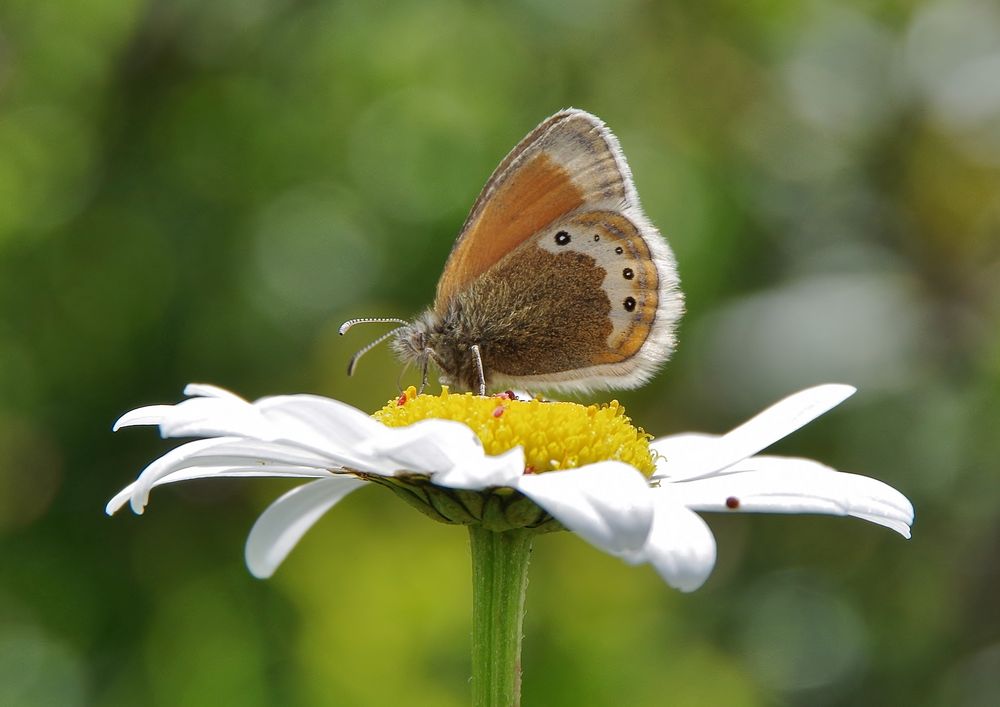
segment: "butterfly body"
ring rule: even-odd
[[[401,359],[425,367],[432,362],[441,370],[441,382],[461,389],[476,390],[507,386],[561,390],[637,387],[649,379],[674,350],[674,328],[684,308],[676,268],[669,246],[644,215],[617,140],[597,117],[571,108],[548,118],[514,148],[487,182],[464,225],[441,276],[434,305],[414,321],[395,330],[394,350]]]
[[[478,390],[479,371],[470,347],[479,345],[485,385],[490,388],[566,368],[579,368],[602,353],[591,333],[573,325],[580,317],[608,323],[606,334],[610,334],[610,301],[600,287],[606,273],[591,257],[577,253],[552,254],[532,247],[514,257],[503,260],[463,291],[450,298],[442,311],[429,309],[411,325],[398,333],[396,349],[401,357],[423,365],[425,356],[442,371],[441,382],[463,389]],[[531,259],[533,269],[527,273],[520,262],[525,259]]]

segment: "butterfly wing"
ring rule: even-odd
[[[544,121],[505,158],[484,187],[462,229],[440,279],[434,308],[441,316],[457,306],[482,343],[484,364],[496,382],[569,390],[602,387],[634,387],[647,381],[674,349],[674,330],[684,307],[671,248],[644,215],[617,140],[597,117],[578,110],[565,110]]]
[[[524,242],[555,221],[581,208],[617,208],[635,198],[630,176],[615,139],[599,119],[584,111],[569,109],[556,114],[539,125],[510,152],[493,173],[477,199],[457,239],[438,284],[435,309],[442,312],[450,299]]]

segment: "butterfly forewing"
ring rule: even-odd
[[[576,211],[625,206],[632,192],[630,180],[612,137],[601,121],[586,112],[571,110],[559,113],[544,122],[516,146],[492,175],[477,200],[457,240],[439,281],[434,309],[444,311],[450,299],[530,238],[558,220]]]

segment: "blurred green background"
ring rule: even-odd
[[[775,448],[883,479],[911,497],[918,515],[912,542],[860,521],[821,517],[709,516],[719,542],[719,564],[705,588],[690,596],[671,591],[648,567],[630,568],[564,533],[538,539],[525,620],[525,705],[1000,705],[1000,433],[1000,6],[987,0],[616,2],[393,2],[5,0],[0,5],[0,705],[463,705],[467,700],[470,589],[466,533],[431,523],[379,488],[359,492],[318,523],[271,581],[251,579],[242,562],[242,543],[256,515],[289,484],[264,481],[200,482],[157,491],[146,517],[102,515],[105,501],[169,446],[148,429],[110,433],[116,416],[137,405],[176,401],[189,380],[217,383],[251,398],[282,392],[318,392],[373,410],[396,392],[398,366],[384,345],[348,380],[344,363],[377,329],[338,337],[337,326],[351,316],[412,316],[427,304],[457,229],[493,167],[540,119],[570,104],[601,115],[620,138],[648,213],[675,247],[688,300],[679,352],[655,383],[621,396],[636,422],[657,435],[691,429],[721,432],[792,390],[827,380],[854,383],[860,394]]]

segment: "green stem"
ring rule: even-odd
[[[520,652],[528,568],[534,531],[521,529],[498,532],[487,530],[480,526],[469,526],[473,568],[473,615],[472,672],[473,706],[478,707],[516,707],[520,702],[521,669]]]

